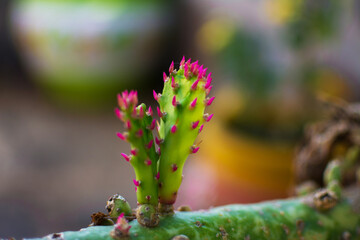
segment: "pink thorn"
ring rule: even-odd
[[[191,109],[195,107],[197,102],[197,98],[196,98],[191,102],[190,107]]]
[[[159,171],[156,175],[156,180],[159,180],[160,176],[160,172]]]
[[[122,133],[118,132],[117,134],[117,138],[118,137],[122,140],[126,140],[126,138]]]
[[[156,137],[155,136],[155,141],[157,145],[159,145],[163,142],[161,140]]]
[[[216,97],[211,97],[211,98],[207,100],[206,105],[209,106],[210,106],[215,98]]]
[[[137,154],[137,150],[135,149],[131,149],[131,151],[130,151],[133,156],[136,156]]]
[[[125,153],[121,153],[121,154],[128,163],[130,161],[130,157],[126,154]]]
[[[206,72],[208,68],[204,68],[206,69],[203,69],[202,76],[203,78],[206,74]]]
[[[205,89],[208,89],[210,87],[212,79],[211,76],[212,73],[210,72],[207,77],[207,80],[205,86],[204,84]]]
[[[201,125],[199,129],[199,132],[200,134],[203,129],[204,125]]]
[[[159,117],[162,118],[163,116],[163,114],[159,108],[158,106],[157,108],[157,112]]]
[[[132,117],[135,118],[137,117],[137,110],[135,106],[134,106],[133,110],[131,114]]]
[[[121,95],[122,94],[118,94],[117,96],[118,100],[118,105],[121,106],[119,107],[123,109],[127,108],[127,104],[125,100]]]
[[[153,116],[153,112],[151,106],[149,106],[148,111],[145,113],[149,116]]]
[[[186,65],[185,63],[184,70],[184,74],[185,78],[189,78],[189,69],[187,68],[189,68],[187,63]]]
[[[128,121],[126,121],[126,127],[127,129],[131,129],[131,123],[128,119]]]
[[[198,152],[199,148],[200,147],[191,147],[191,152],[195,154],[196,153]]]
[[[185,56],[183,56],[181,62],[180,61],[180,66],[183,66],[185,63]]]
[[[171,133],[175,133],[177,129],[177,126],[175,125],[174,124],[171,128]]]
[[[146,148],[150,149],[153,145],[153,140],[149,140],[151,141],[147,144],[146,143]]]
[[[205,119],[206,122],[209,122],[212,118],[214,114],[210,114],[212,115],[207,116]]]
[[[114,109],[115,115],[116,115],[118,119],[123,120],[123,115],[121,111],[117,108]]]
[[[145,160],[145,164],[149,166],[153,163],[152,162],[150,159],[146,159],[148,160]]]
[[[213,86],[212,85],[207,89],[206,90],[206,94],[207,96],[210,92]]]
[[[191,59],[191,58],[187,60],[189,61],[186,61],[186,64],[189,65],[191,64]]]
[[[163,79],[165,83],[167,80],[167,76],[165,72],[163,72]]]
[[[141,129],[139,129],[136,134],[137,137],[142,137],[143,135],[143,130]]]
[[[118,219],[119,217],[120,219],[124,217],[124,212],[123,212],[119,215]]]
[[[202,79],[201,78],[203,77],[203,73],[204,69],[203,71],[203,66],[202,64],[199,68],[198,73],[198,78]]]
[[[177,105],[176,98],[175,94],[172,100],[172,104],[175,108]]]
[[[147,195],[146,198],[147,201],[150,201],[151,197],[150,195]]]
[[[156,101],[158,101],[159,97],[157,93],[156,94],[155,90],[153,90],[153,96]]]
[[[136,186],[135,188],[135,192],[137,192],[138,188]]]
[[[149,127],[151,129],[149,130],[154,130],[156,121],[156,119],[153,119]]]
[[[157,153],[160,157],[161,153],[161,149],[159,147],[157,150]]]
[[[191,68],[190,69],[193,74],[195,74],[196,71],[198,67],[198,61],[196,61],[191,64]]]
[[[172,164],[171,168],[172,166],[172,171],[175,172],[178,168],[179,167],[175,164]]]
[[[139,187],[140,185],[140,181],[138,181],[135,179],[133,179],[133,182],[136,187]]]
[[[193,129],[197,128],[198,125],[200,121],[197,121],[192,123],[192,127]]]
[[[176,88],[178,85],[175,81],[174,77],[172,75],[171,86],[172,88]]]
[[[191,88],[192,90],[196,90],[197,86],[199,82],[199,78],[192,84]]]
[[[139,113],[139,117],[142,118],[144,117],[144,111],[143,106],[140,106]]]
[[[169,73],[171,74],[174,70],[174,63],[173,60],[169,68]]]

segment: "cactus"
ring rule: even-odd
[[[159,184],[159,199],[162,210],[170,208],[165,205],[171,205],[176,201],[177,192],[182,180],[182,173],[184,164],[189,154],[198,152],[199,148],[195,143],[196,138],[203,128],[203,124],[211,119],[213,115],[204,114],[205,108],[213,102],[214,98],[206,98],[211,89],[211,73],[206,75],[207,69],[202,66],[199,66],[198,61],[192,62],[183,58],[180,64],[179,70],[174,70],[174,63],[172,62],[169,69],[169,77],[164,72],[164,88],[162,94],[153,93],[159,104],[158,113],[160,118],[159,135],[160,139],[156,141],[159,144],[161,152],[159,164],[159,171],[160,175]]]

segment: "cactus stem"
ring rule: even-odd
[[[200,147],[192,146],[191,145],[190,151],[191,149],[191,153],[192,153],[194,154],[198,152],[199,148]]]
[[[163,78],[164,82],[166,82],[168,78],[165,72],[163,72]]]
[[[138,150],[136,149],[131,149],[131,151],[130,151],[133,156],[136,156],[138,152]]]
[[[152,149],[151,148],[153,145],[153,140],[149,140],[151,141],[147,144],[146,143],[146,148],[148,149]]]
[[[117,132],[117,137],[121,139],[122,140],[126,140],[126,139],[125,135],[121,134],[123,133]]]
[[[183,67],[185,63],[185,57],[184,55],[180,63],[180,67]]]
[[[159,97],[159,96],[155,91],[154,89],[153,91],[153,96],[156,101],[158,101]]]
[[[196,90],[197,89],[197,85],[198,85],[200,79],[199,78],[192,84],[191,89],[192,90]]]
[[[211,98],[206,100],[206,105],[209,106],[211,105],[215,98],[216,97],[211,97]]]
[[[136,134],[137,137],[141,138],[143,135],[143,130],[141,129],[139,129]]]
[[[171,128],[171,133],[175,133],[177,129],[177,126],[175,125],[174,124]]]
[[[133,182],[136,187],[139,187],[141,183],[142,182],[135,180],[137,179],[133,179]]]
[[[200,134],[203,129],[204,125],[201,125],[199,129],[199,132]]]
[[[196,106],[197,98],[195,98],[190,104],[190,109],[192,109]]]
[[[195,121],[197,122],[193,122],[192,125],[192,129],[198,128],[197,127],[200,121]]]
[[[155,176],[156,180],[158,180],[160,179],[160,172],[157,172],[156,177]]]
[[[150,159],[146,159],[148,160],[145,160],[145,164],[149,166],[153,163],[152,162]]]
[[[130,156],[126,155],[128,154],[122,153],[121,154],[128,163],[130,160]]]
[[[171,74],[174,70],[174,61],[172,61],[170,66],[169,69],[169,73]]]
[[[173,172],[175,172],[178,168],[179,167],[175,164],[172,164],[171,167]]]

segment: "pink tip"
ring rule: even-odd
[[[122,94],[118,94],[117,96],[118,100],[118,105],[121,106],[119,107],[123,109],[127,108],[127,104],[125,100],[121,95]]]
[[[148,116],[153,116],[153,112],[151,107],[150,105],[146,113]]]
[[[138,181],[135,179],[133,179],[133,182],[136,187],[139,187],[140,185],[140,181]]]
[[[144,117],[144,110],[142,106],[140,106],[139,113],[139,117],[142,118]]]
[[[165,83],[167,79],[167,76],[165,72],[163,72],[163,79]]]
[[[199,147],[192,147],[192,153],[197,153],[199,149]]]
[[[160,176],[160,172],[159,171],[156,175],[156,180],[159,180]]]
[[[141,129],[139,129],[136,134],[137,137],[142,137],[143,135],[143,130]]]
[[[206,122],[209,122],[212,118],[214,114],[212,114],[207,117],[205,119]]]
[[[137,154],[137,150],[135,149],[131,149],[131,151],[130,151],[133,156],[136,156]]]
[[[157,108],[157,112],[159,117],[162,118],[163,116],[163,114],[159,108],[158,106]]]
[[[136,193],[138,189],[135,185],[135,191]]]
[[[196,61],[191,64],[191,68],[190,69],[193,74],[195,74],[195,73],[198,69],[198,61]]]
[[[149,166],[153,163],[152,162],[150,159],[146,159],[148,160],[145,160],[145,164]]]
[[[126,121],[126,127],[127,129],[131,129],[131,123],[128,119],[128,121]]]
[[[195,107],[197,102],[197,98],[196,98],[191,102],[190,107],[190,108],[194,108]]]
[[[203,66],[202,64],[199,68],[198,73],[198,78],[202,79],[201,78],[203,77],[203,73],[204,69],[203,71]]]
[[[200,134],[203,129],[204,125],[201,125],[199,129],[199,132]]]
[[[172,73],[174,70],[174,63],[173,60],[169,68],[169,73]]]
[[[212,85],[207,89],[206,90],[206,94],[207,96],[210,92],[213,86]]]
[[[150,201],[151,197],[150,195],[147,195],[146,198],[147,201]]]
[[[116,115],[118,119],[123,120],[123,115],[121,111],[117,108],[114,109],[115,115]]]
[[[194,122],[192,123],[192,127],[193,129],[197,128],[197,127],[199,123],[199,121]]]
[[[187,62],[186,60],[186,64],[189,65],[190,65],[191,61],[191,57],[190,60],[189,58]]]
[[[149,140],[151,141],[147,144],[146,143],[146,148],[150,149],[153,145],[153,140]]]
[[[124,212],[123,212],[119,215],[118,219],[119,217],[120,219],[124,217]]]
[[[158,155],[160,156],[161,154],[161,149],[159,147],[157,150]]]
[[[207,79],[205,85],[204,84],[205,89],[208,89],[210,87],[212,79],[211,76],[212,73],[209,73],[207,77]]]
[[[203,69],[202,76],[203,78],[206,74],[206,72],[208,68],[204,68],[206,69]]]
[[[177,105],[176,98],[175,94],[172,100],[172,104],[175,108]]]
[[[181,62],[180,61],[180,66],[183,66],[185,63],[185,56],[183,56]]]
[[[125,153],[121,153],[121,154],[128,163],[130,161],[130,157],[126,154]]]
[[[117,134],[117,138],[118,136],[121,140],[125,140],[126,139],[124,135],[122,133],[118,132]]]
[[[175,133],[177,129],[177,126],[175,125],[174,124],[171,128],[171,133]]]
[[[177,87],[177,83],[176,83],[174,78],[172,75],[171,86],[172,88],[176,88]]]
[[[157,120],[153,119],[149,127],[151,129],[149,130],[154,130],[156,122],[156,121]]]
[[[157,145],[160,145],[161,144],[161,140],[156,137],[155,136],[155,141]]]
[[[158,101],[159,96],[158,95],[155,91],[154,89],[153,91],[153,96],[156,101]]]
[[[175,172],[178,168],[179,167],[175,164],[172,164],[172,171]]]
[[[210,106],[211,105],[215,98],[216,97],[211,97],[206,103],[207,106]]]
[[[185,64],[184,69],[184,76],[187,78],[189,78],[189,69],[188,64]]]
[[[191,88],[192,90],[196,90],[197,86],[199,82],[199,78],[192,84]]]

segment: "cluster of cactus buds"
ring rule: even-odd
[[[184,56],[177,71],[174,66],[174,62],[170,64],[169,74],[163,73],[164,87],[162,93],[153,92],[153,96],[159,105],[156,109],[160,121],[155,120],[151,106],[147,110],[145,104],[138,105],[138,97],[135,91],[126,91],[118,95],[119,108],[114,109],[117,117],[125,123],[126,133],[116,133],[120,139],[128,141],[131,145],[131,154],[122,154],[125,160],[129,162],[134,168],[136,177],[133,181],[137,192],[137,197],[139,205],[146,204],[145,210],[157,208],[158,203],[165,205],[171,205],[176,201],[177,192],[182,180],[182,172],[184,164],[189,154],[198,152],[199,147],[195,142],[197,136],[203,130],[204,124],[212,119],[213,114],[205,113],[205,108],[213,103],[215,97],[208,97],[212,87],[212,80],[211,73],[207,73],[207,68],[205,68],[196,61],[186,60]],[[157,136],[153,136],[153,130],[157,131]],[[158,149],[154,149],[157,144]]]

